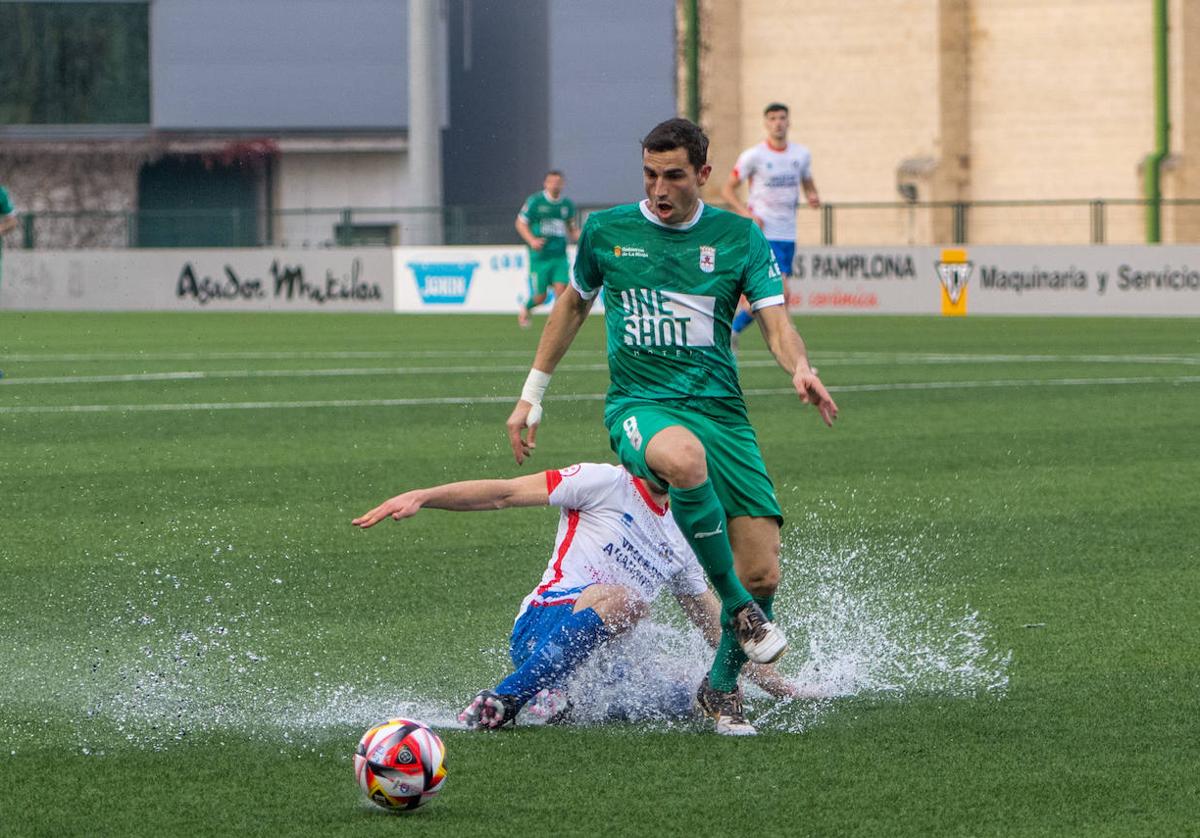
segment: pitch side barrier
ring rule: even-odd
[[[788,285],[789,302],[794,311],[809,313],[852,313],[974,315],[1200,316],[1200,245],[1119,246],[958,246],[948,247],[835,247],[798,249]]]
[[[0,308],[24,310],[304,311],[513,314],[528,296],[527,255],[523,246],[324,249],[204,249],[11,251],[3,255]],[[797,314],[862,313],[952,315],[1041,315],[1200,316],[1200,246],[1098,246],[832,247],[798,249],[788,287],[790,305]]]

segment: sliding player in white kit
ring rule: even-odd
[[[721,193],[731,210],[751,218],[762,228],[786,281],[791,275],[795,255],[796,213],[802,191],[809,206],[815,209],[821,204],[811,170],[811,153],[807,147],[788,141],[789,113],[787,106],[780,103],[770,103],[763,112],[767,137],[764,141],[743,151]],[[754,320],[748,307],[743,307],[733,321],[732,332],[736,336]],[[744,205],[737,195],[737,186],[744,181],[749,181],[749,195]]]
[[[561,688],[567,678],[599,645],[636,625],[665,587],[671,591],[687,616],[715,647],[720,638],[721,604],[707,586],[704,572],[668,510],[666,493],[616,465],[586,463],[507,480],[475,480],[410,491],[393,498],[352,522],[365,529],[388,517],[401,521],[425,507],[466,511],[549,505],[561,507],[556,544],[540,583],[522,602],[511,634],[510,654],[516,669],[492,690],[482,690],[458,717],[471,728],[495,729],[514,720],[521,707],[542,691]],[[775,696],[794,696],[795,690],[772,666],[752,664],[745,669],[747,677]],[[738,735],[754,734],[754,727],[742,720],[736,728],[720,732]]]

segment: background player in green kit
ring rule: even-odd
[[[754,734],[744,716],[737,676],[747,658],[760,662],[775,661],[787,646],[783,632],[771,621],[772,599],[779,581],[780,509],[747,416],[728,335],[740,295],[746,294],[776,361],[787,371],[802,402],[815,405],[826,424],[832,424],[838,409],[808,361],[805,346],[786,312],[781,275],[763,233],[750,219],[706,206],[698,196],[712,169],[706,162],[708,140],[696,124],[676,118],[657,125],[642,142],[645,201],[590,215],[580,240],[573,281],[556,303],[541,339],[522,395],[506,425],[518,464],[533,452],[543,396],[551,375],[584,322],[594,298],[603,290],[611,383],[604,417],[613,449],[630,472],[668,488],[672,512],[721,599],[723,632],[714,663],[697,696],[698,705],[715,719],[718,733]]]
[[[531,310],[546,301],[548,290],[553,287],[556,298],[561,295],[569,280],[569,265],[566,253],[567,240],[575,241],[579,235],[574,204],[562,195],[564,176],[560,171],[552,170],[545,175],[542,191],[529,196],[524,203],[515,222],[516,229],[528,246],[530,295],[518,313],[520,325],[525,328],[531,323]]]
[[[13,206],[11,203],[7,190],[0,184],[0,237],[11,230],[15,229],[19,223]],[[0,238],[0,279],[2,279],[2,268],[3,242]]]

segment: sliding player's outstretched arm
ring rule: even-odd
[[[551,376],[588,316],[593,300],[585,299],[570,284],[556,301],[540,339],[533,365],[520,398],[506,424],[510,444],[517,463],[521,464],[535,449],[535,434],[542,415],[541,402]],[[523,436],[528,428],[528,436]]]
[[[388,517],[398,521],[412,516],[425,507],[456,511],[478,511],[531,506],[544,506],[550,504],[546,477],[540,473],[507,480],[477,480],[452,483],[429,488],[412,490],[391,498],[370,511],[354,519],[351,523],[365,530]]]
[[[701,632],[710,646],[716,648],[721,636],[720,618],[721,612],[720,602],[712,591],[708,590],[701,594],[695,595],[677,594],[676,599],[687,617]],[[765,664],[747,663],[743,669],[743,675],[773,696],[785,698],[797,696],[797,689],[781,675],[773,665]]]

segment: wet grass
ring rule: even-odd
[[[820,318],[801,327],[844,412],[833,432],[783,394],[751,397],[751,413],[789,521],[782,612],[796,643],[785,668],[829,694],[808,706],[755,703],[765,734],[743,742],[715,738],[695,725],[609,725],[557,730],[529,727],[485,737],[444,728],[451,777],[442,796],[414,818],[387,817],[360,801],[348,758],[360,730],[394,712],[423,711],[436,723],[505,671],[504,649],[515,608],[545,566],[557,513],[541,509],[468,517],[429,512],[401,525],[356,533],[348,519],[404,487],[610,458],[597,401],[551,402],[534,465],[514,467],[501,428],[537,337],[501,317],[0,314],[0,569],[0,833],[5,835],[528,834],[531,827],[556,834],[1188,835],[1200,804],[1200,697],[1199,518],[1200,331],[1184,320]],[[551,393],[602,393],[600,331],[589,324]],[[257,409],[95,410],[97,406],[249,402],[274,403]],[[295,371],[470,366],[461,372],[295,375]],[[783,374],[752,362],[742,374],[746,388],[785,389]],[[228,370],[248,375],[194,380],[110,380],[117,376]],[[462,397],[450,404],[377,404],[376,400]],[[748,337],[742,358],[766,362],[760,339]],[[111,379],[22,385],[25,378]]]

